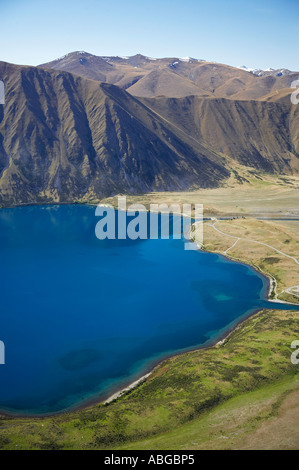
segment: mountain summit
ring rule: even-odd
[[[292,82],[297,78],[299,74],[285,69],[275,70],[270,69],[266,70],[250,69],[245,66],[238,68],[194,58],[189,57],[177,58],[152,58],[139,54],[130,57],[96,56],[83,51],[75,51],[51,62],[43,64],[39,67],[70,72],[82,77],[114,84],[126,90],[134,96],[147,97],[163,96],[174,97],[181,97],[194,95],[207,97],[211,95],[220,98],[247,100],[265,99],[270,94],[277,95],[276,91],[289,88]]]

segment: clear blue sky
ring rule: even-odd
[[[244,65],[261,68],[276,68],[285,67],[299,72],[298,40],[299,36],[299,0],[150,0],[48,0],[0,0],[0,60],[21,64],[36,65],[56,58],[74,50],[83,50],[98,55],[132,55],[139,53],[153,57],[180,57],[187,56],[224,63],[235,66]]]

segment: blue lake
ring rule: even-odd
[[[268,280],[248,266],[230,261],[223,256],[197,251],[184,251],[184,240],[98,240],[95,235],[95,208],[81,205],[62,206],[34,206],[0,210],[0,339],[5,343],[6,363],[0,366],[0,409],[21,414],[41,414],[54,413],[107,397],[113,392],[144,374],[158,361],[172,354],[211,343],[221,336],[243,318],[263,307],[297,309],[298,307],[267,302]]]

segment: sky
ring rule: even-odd
[[[252,68],[286,68],[299,72],[299,55],[297,50],[299,26],[299,0],[138,0],[4,0],[0,0],[0,60],[19,64],[36,65],[50,61],[74,51],[84,51],[97,55],[109,55],[129,56],[139,53],[151,57],[183,57],[187,56],[237,66],[245,65]]]

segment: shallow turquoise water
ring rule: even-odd
[[[102,398],[146,372],[156,361],[172,353],[209,343],[217,338],[239,321],[257,309],[274,305],[266,301],[268,282],[264,277],[248,266],[230,261],[220,255],[184,250],[184,240],[131,240],[99,241],[95,235],[95,208],[77,205],[70,206],[46,206],[6,209],[0,210],[0,339],[5,343],[6,365],[0,365],[0,409],[27,414],[41,414],[61,411],[96,398]],[[276,308],[294,308],[277,303]]]

